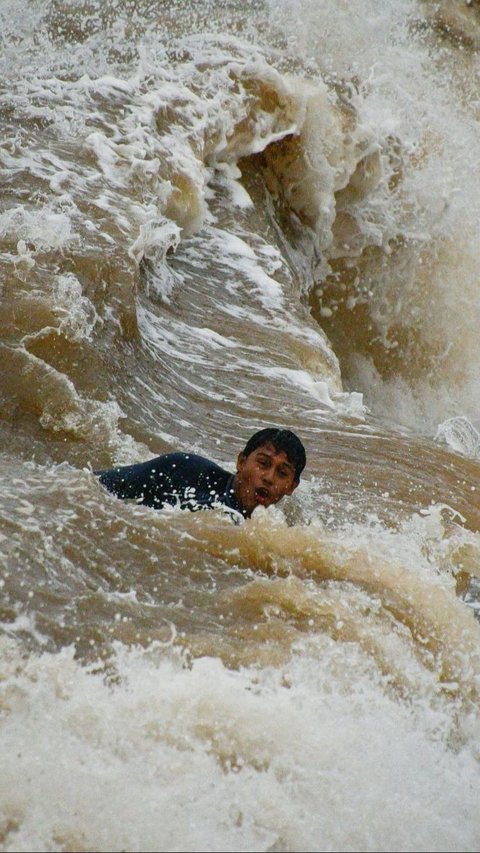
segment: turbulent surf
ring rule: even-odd
[[[0,338],[0,602],[1,850],[416,850],[479,850],[480,506],[478,109],[480,18],[479,2],[392,1],[290,0],[239,2],[33,0],[28,5],[0,0],[1,69]],[[306,445],[308,464],[295,495],[236,526],[220,512],[160,511],[114,498],[92,472],[178,450],[197,452],[233,472],[237,454],[254,431],[270,424],[294,430]]]

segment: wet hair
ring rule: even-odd
[[[242,452],[245,458],[259,447],[268,443],[272,444],[277,452],[283,451],[286,455],[289,462],[295,467],[295,479],[298,483],[301,474],[306,464],[306,455],[304,446],[296,434],[289,430],[277,428],[264,428],[251,436]]]

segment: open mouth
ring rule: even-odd
[[[255,493],[255,497],[257,504],[266,505],[269,500],[270,496],[268,489],[261,487],[256,489]]]

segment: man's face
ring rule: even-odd
[[[284,451],[277,451],[269,441],[246,456],[240,452],[237,462],[237,472],[234,479],[234,492],[237,499],[249,517],[258,504],[267,507],[278,502],[286,495],[292,494],[298,483],[295,478],[295,469]]]

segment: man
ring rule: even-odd
[[[286,495],[291,495],[297,486],[306,463],[306,455],[302,442],[292,431],[275,428],[265,428],[252,436],[238,456],[236,473],[232,474],[204,457],[182,452],[166,454],[143,463],[95,472],[104,486],[120,498],[129,499],[159,509],[166,505],[172,505],[193,511],[224,506],[248,519],[258,505],[267,507],[278,502]]]

